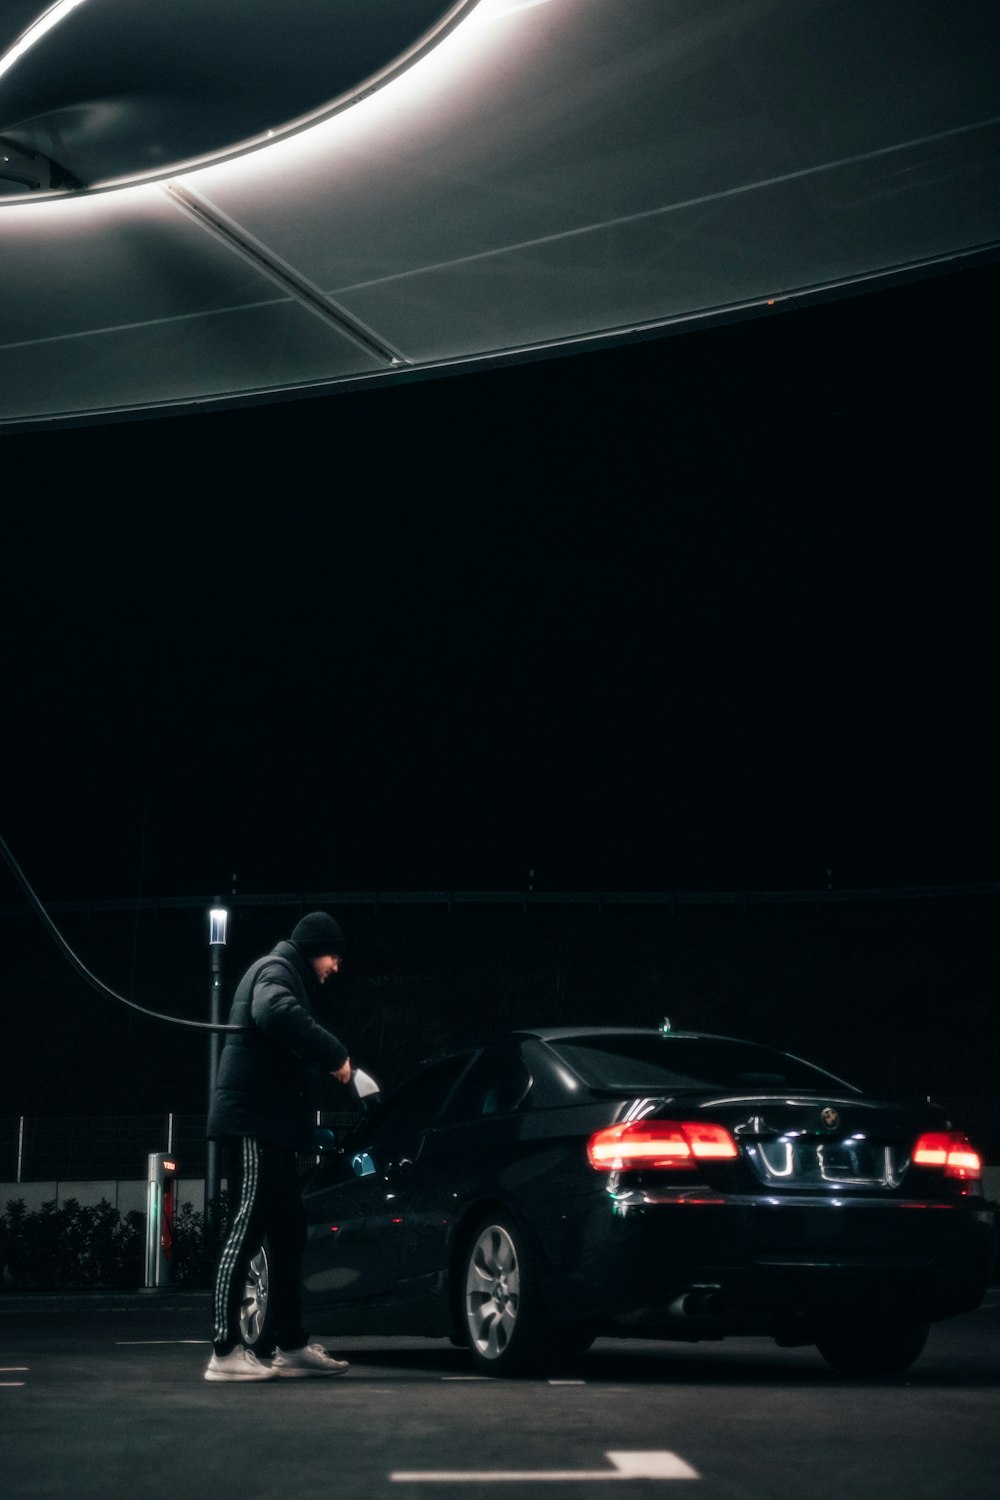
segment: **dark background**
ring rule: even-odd
[[[681,1020],[789,1043],[845,1070],[854,1049],[890,1082],[995,1088],[997,544],[993,355],[1000,278],[992,265],[740,324],[495,371],[221,413],[3,437],[4,837],[44,901],[82,906],[98,900],[398,891],[751,892],[990,884],[995,894],[884,902],[713,908],[483,907],[475,914],[332,901],[353,944],[340,992],[343,1022],[393,1074],[416,1052],[478,1020],[657,1019],[671,993]],[[202,1042],[114,1012],[72,976],[5,873],[0,877],[6,1110],[160,1107],[202,1089]],[[207,983],[204,919],[194,907],[184,916],[66,916],[75,943],[103,977],[145,1003],[203,1016]],[[229,976],[291,927],[295,907],[247,909],[235,923]]]

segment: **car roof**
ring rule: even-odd
[[[666,1043],[674,1040],[716,1042],[776,1054],[804,1064],[856,1092],[864,1092],[855,1085],[815,1063],[794,1053],[789,1053],[774,1044],[713,1033],[667,1030],[656,1027],[600,1026],[518,1028],[507,1034],[507,1040],[530,1039],[545,1042],[598,1040],[602,1037],[620,1037],[624,1036],[655,1037]],[[503,1037],[490,1040],[502,1041]]]
[[[735,1038],[716,1034],[691,1031],[666,1030],[656,1027],[616,1026],[564,1026],[517,1027],[507,1035],[520,1038],[529,1037],[546,1042],[551,1041],[619,1036],[635,1036],[713,1040],[741,1043],[745,1045],[767,1045],[750,1042],[745,1038]]]

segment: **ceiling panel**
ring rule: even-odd
[[[968,30],[964,52],[936,5],[910,0],[893,9],[910,17],[894,41],[886,37],[879,0],[802,0],[794,6],[758,1],[635,0],[611,8],[602,0],[548,0],[524,11],[482,10],[405,79],[304,138],[198,175],[200,190],[324,287],[473,254],[798,172],[807,172],[958,129],[971,132],[951,148],[953,171],[983,120],[1000,115],[1000,82],[986,43],[1000,44],[1000,7],[963,10]]]
[[[137,410],[164,404],[175,406],[223,395],[251,394],[258,390],[366,374],[377,368],[373,360],[293,301],[184,320],[180,335],[176,321],[126,325],[91,337],[34,343],[26,347],[0,349],[0,383],[6,411],[12,419],[36,416],[41,412],[94,414],[114,409]]]
[[[426,361],[472,356],[484,348],[502,349],[574,339],[581,329],[615,331],[783,295],[813,286],[864,278],[871,270],[949,254],[958,242],[973,246],[981,235],[984,211],[1000,194],[1000,129],[989,135],[990,159],[956,180],[920,181],[918,164],[869,185],[848,172],[832,173],[820,188],[793,180],[578,232],[554,236],[538,243],[337,290],[336,299],[361,320],[380,329],[408,359]],[[891,220],[877,211],[887,193],[892,199]]]
[[[34,339],[70,336],[152,320],[175,319],[274,300],[275,287],[182,215],[159,187],[146,187],[132,192],[0,207],[0,240],[3,246],[3,273],[0,294],[0,347]]]

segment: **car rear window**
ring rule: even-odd
[[[549,1040],[550,1048],[589,1086],[617,1090],[639,1089],[756,1091],[787,1088],[827,1091],[834,1085],[843,1089],[843,1081],[808,1063],[773,1049],[724,1038],[624,1034],[595,1037],[582,1036]]]

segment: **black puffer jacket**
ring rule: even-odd
[[[310,1149],[320,1079],[343,1066],[349,1054],[338,1038],[318,1024],[311,1012],[310,997],[319,988],[311,962],[290,942],[280,942],[272,953],[251,966],[237,987],[229,1022],[249,1029],[227,1036],[220,1060],[217,1084],[209,1115],[206,1134],[214,1139],[250,1136],[300,1152]]]

